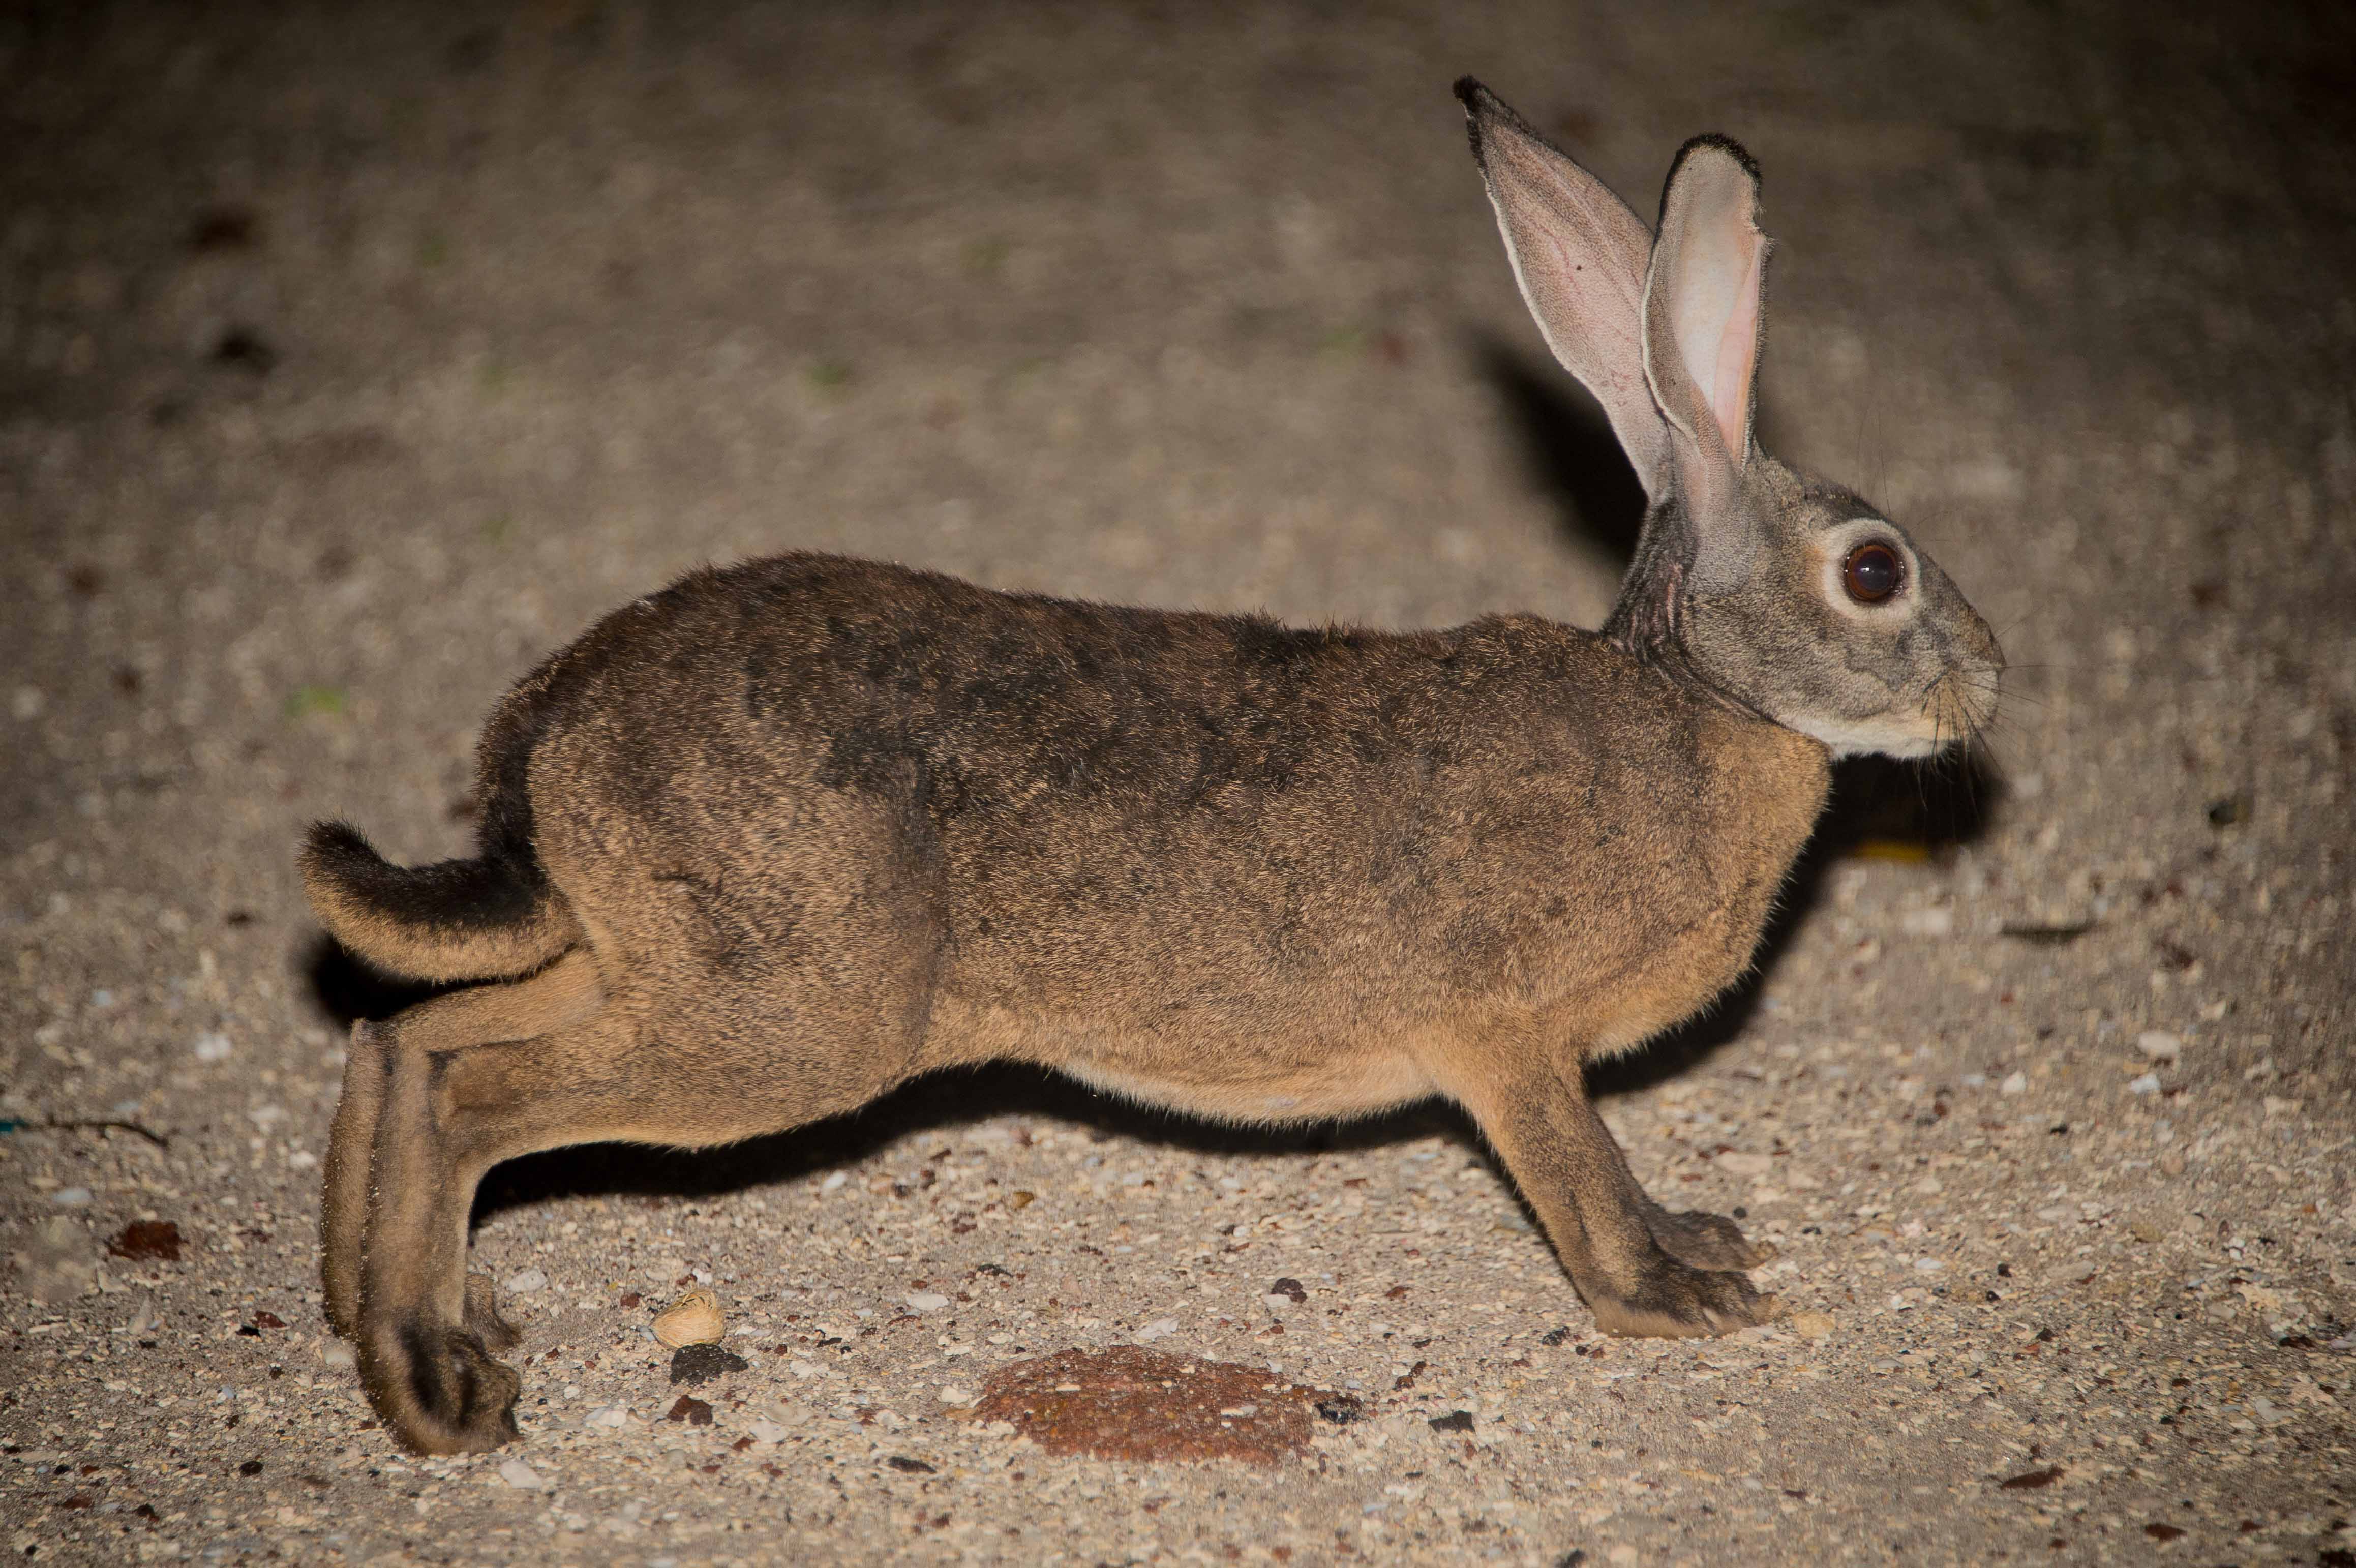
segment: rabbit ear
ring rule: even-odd
[[[1641,219],[1594,177],[1545,142],[1535,129],[1479,82],[1467,76],[1454,86],[1467,112],[1471,141],[1524,299],[1557,360],[1597,398],[1648,496],[1657,499],[1665,477],[1669,434],[1648,387],[1644,349],[1644,305],[1652,238]]]
[[[1644,296],[1642,336],[1645,371],[1658,409],[1676,433],[1671,451],[1696,523],[1704,531],[1730,500],[1738,471],[1750,459],[1756,366],[1762,336],[1764,271],[1770,242],[1756,224],[1759,172],[1746,151],[1723,137],[1705,135],[1688,142],[1678,155],[1665,188],[1660,230]]]

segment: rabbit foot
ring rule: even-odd
[[[465,1322],[467,1331],[478,1337],[490,1350],[502,1351],[514,1349],[522,1340],[522,1333],[500,1314],[497,1306],[496,1285],[490,1274],[471,1272],[466,1277],[465,1291]]]
[[[1599,1328],[1615,1336],[1676,1337],[1721,1335],[1768,1323],[1778,1312],[1777,1297],[1756,1291],[1740,1273],[1696,1269],[1672,1258],[1663,1257],[1635,1289],[1623,1293],[1587,1292]]]
[[[436,1327],[413,1320],[369,1335],[362,1370],[377,1405],[403,1444],[420,1454],[437,1455],[491,1450],[519,1438],[513,1410],[521,1389],[519,1372],[495,1359],[477,1334],[470,1329]]]
[[[1755,1268],[1777,1256],[1777,1250],[1772,1243],[1750,1240],[1731,1219],[1706,1211],[1672,1212],[1652,1205],[1645,1214],[1646,1226],[1660,1247],[1676,1260],[1699,1270],[1725,1271]]]

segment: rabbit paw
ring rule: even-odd
[[[1777,1297],[1758,1292],[1740,1273],[1697,1269],[1665,1255],[1633,1290],[1616,1293],[1600,1291],[1587,1293],[1600,1329],[1617,1336],[1676,1337],[1720,1335],[1767,1323],[1777,1314]]]
[[[498,1311],[495,1282],[489,1274],[471,1272],[466,1277],[465,1291],[465,1322],[467,1331],[478,1337],[491,1351],[511,1350],[522,1342],[522,1334]]]
[[[1645,1215],[1647,1227],[1661,1248],[1674,1258],[1698,1270],[1745,1270],[1763,1264],[1777,1255],[1777,1249],[1768,1242],[1749,1240],[1731,1219],[1704,1211],[1672,1212],[1654,1205]]]
[[[363,1372],[376,1406],[406,1445],[420,1453],[433,1455],[490,1450],[519,1437],[513,1412],[521,1382],[517,1370],[495,1359],[477,1333],[462,1328],[438,1328],[413,1321],[367,1336]]]

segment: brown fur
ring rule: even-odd
[[[1696,1273],[1755,1257],[1729,1229],[1671,1219],[1644,1205],[1579,1088],[1585,1056],[1628,1047],[1698,1008],[1739,973],[1826,786],[1820,746],[1687,691],[1593,635],[1521,617],[1413,636],[1286,629],[1256,620],[1119,609],[1003,595],[898,568],[802,554],[693,576],[610,618],[520,687],[489,726],[485,788],[522,777],[541,872],[582,945],[538,975],[450,994],[357,1033],[331,1151],[326,1265],[332,1320],[359,1339],[371,1394],[410,1443],[437,1450],[502,1439],[514,1378],[468,1338],[494,1323],[461,1292],[465,1222],[477,1179],[496,1162],[558,1144],[615,1140],[705,1147],[846,1112],[929,1069],[1001,1058],[1041,1062],[1141,1100],[1254,1122],[1359,1114],[1442,1091],[1469,1105],[1495,1139],[1608,1325],[1686,1333],[1755,1321],[1763,1307],[1736,1275]],[[373,960],[377,923],[335,926]]]
[[[1739,975],[1826,795],[1828,757],[1793,671],[1731,680],[1767,649],[1879,638],[1896,664],[1922,660],[1941,602],[1823,610],[1819,630],[1750,633],[1725,612],[1728,591],[1818,595],[1824,530],[1881,529],[1852,497],[1738,454],[1697,455],[1664,426],[1652,516],[1609,636],[1507,616],[1442,632],[1387,634],[1001,595],[930,573],[804,553],[697,574],[613,614],[519,684],[493,714],[481,746],[479,855],[404,873],[338,823],[316,830],[304,869],[321,920],[371,961],[429,978],[492,981],[356,1029],[328,1162],[324,1271],[331,1322],[355,1340],[370,1398],[406,1444],[441,1453],[509,1439],[519,1379],[491,1354],[512,1336],[464,1267],[466,1219],[479,1177],[506,1158],[586,1141],[709,1147],[853,1110],[919,1073],[991,1059],[1034,1061],[1143,1101],[1230,1121],[1275,1122],[1364,1114],[1438,1092],[1465,1106],[1495,1146],[1604,1328],[1630,1334],[1709,1334],[1764,1321],[1773,1308],[1739,1273],[1769,1255],[1718,1216],[1668,1213],[1644,1196],[1584,1092],[1582,1065],[1689,1017]],[[1590,254],[1514,181],[1590,179],[1473,89],[1475,134],[1524,138],[1492,184],[1513,245],[1520,220],[1557,256]],[[1838,684],[1839,730],[1925,731],[1909,665],[1871,696]],[[1688,205],[1731,225],[1749,162],[1714,143],[1694,157],[1715,183]],[[1555,287],[1590,313],[1643,292],[1625,240],[1612,223],[1613,288]],[[1723,428],[1748,431],[1739,381],[1718,373]],[[1697,461],[1739,461],[1708,488],[1677,478]],[[1641,326],[1620,320],[1606,335],[1633,353]]]

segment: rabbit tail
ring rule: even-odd
[[[580,940],[583,931],[571,908],[530,852],[449,861],[416,867],[393,866],[347,822],[316,823],[300,858],[308,903],[336,940],[380,969],[428,982],[500,979],[533,972]]]

